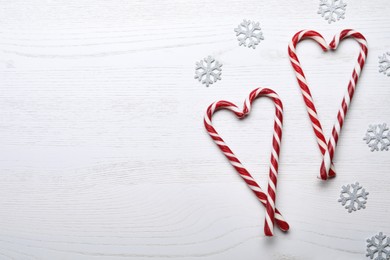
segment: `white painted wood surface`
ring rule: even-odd
[[[389,152],[370,152],[362,139],[369,124],[390,122],[389,95],[390,78],[378,73],[378,55],[390,50],[390,6],[388,1],[348,1],[346,19],[330,25],[317,14],[318,1],[204,1],[143,1],[61,0],[33,1],[2,1],[0,8],[0,259],[187,259],[228,260],[232,259],[259,260],[365,259],[365,240],[380,231],[390,235]],[[295,32],[305,28],[318,30],[330,41],[334,34],[345,28],[354,28],[365,35],[369,44],[369,55],[341,136],[335,160],[338,177],[325,183],[316,178],[321,159],[299,89],[287,56],[287,44]],[[285,122],[277,200],[277,205],[292,226],[288,235],[276,230],[276,237],[266,238],[263,234],[264,210],[204,131],[202,119],[206,107],[215,100],[226,99],[240,104],[251,90],[260,86],[270,87],[279,93],[285,105]],[[342,42],[338,52],[324,54],[315,43],[308,41],[299,45],[298,49],[327,137],[333,123],[359,50],[354,40]],[[215,116],[216,127],[261,184],[265,187],[271,142],[273,110],[271,101],[262,99],[256,102],[251,116],[241,122],[224,111]],[[358,181],[370,192],[367,208],[350,214],[337,202],[341,185]],[[194,79],[194,63],[210,54],[223,63],[222,80],[207,89]],[[243,19],[260,21],[265,39],[255,50],[239,47],[233,30]]]

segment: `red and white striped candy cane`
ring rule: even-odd
[[[304,101],[306,105],[309,116],[311,120],[313,129],[317,139],[318,144],[323,157],[320,170],[320,178],[324,180],[335,176],[335,169],[332,161],[340,132],[350,103],[352,99],[360,73],[364,65],[368,50],[366,39],[362,34],[351,29],[346,29],[335,35],[329,46],[322,36],[322,35],[315,31],[309,30],[303,30],[295,34],[290,43],[288,49],[290,60],[295,72],[298,83],[300,86]],[[344,97],[340,108],[338,112],[336,123],[333,127],[331,136],[327,143],[324,136],[321,124],[318,118],[317,112],[305,77],[298,58],[296,54],[296,46],[301,40],[308,39],[312,39],[318,43],[324,51],[331,50],[336,50],[341,40],[351,37],[358,42],[361,48],[356,65],[352,73],[352,76],[349,82],[347,92]]]
[[[274,220],[278,226],[282,231],[287,231],[290,227],[279,211],[275,206],[276,192],[278,169],[278,161],[282,135],[283,109],[282,103],[277,94],[272,90],[265,88],[257,88],[251,92],[249,96],[245,101],[242,111],[233,103],[226,101],[219,101],[215,102],[209,106],[206,112],[204,120],[205,127],[211,137],[218,146],[229,161],[249,187],[254,193],[260,201],[266,208],[266,215],[264,231],[266,236],[272,236]],[[226,109],[233,112],[239,119],[243,118],[250,113],[252,103],[257,97],[265,96],[271,98],[275,105],[275,111],[274,130],[272,144],[273,147],[271,155],[271,161],[269,173],[268,190],[268,195],[262,191],[262,190],[255,180],[242,164],[232,151],[226,144],[212,125],[212,117],[215,112],[222,109]]]

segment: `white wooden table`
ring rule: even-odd
[[[390,6],[388,1],[348,1],[346,19],[329,24],[317,13],[318,1],[192,1],[117,1],[89,0],[3,1],[0,8],[0,259],[153,259],[262,260],[365,259],[365,240],[381,231],[390,235],[390,174],[390,152],[371,152],[362,139],[369,124],[390,122],[390,78],[378,72],[378,56],[390,50]],[[354,28],[366,36],[369,46],[369,55],[342,132],[334,162],[339,176],[327,182],[317,179],[321,159],[297,82],[288,59],[287,45],[294,33],[301,29],[315,29],[329,40],[343,28]],[[210,139],[203,127],[203,114],[210,103],[219,99],[227,99],[240,104],[251,90],[260,86],[273,88],[282,98],[285,109],[283,142],[280,163],[277,205],[291,225],[291,231],[285,234],[277,230],[274,238],[263,237],[264,209]],[[332,126],[359,50],[357,42],[349,40],[342,43],[337,52],[324,54],[313,41],[305,41],[298,46],[298,53],[308,79],[327,137]],[[256,101],[250,118],[241,122],[225,111],[215,115],[215,124],[221,134],[265,188],[271,146],[273,107],[268,99]],[[366,209],[349,214],[337,201],[341,186],[359,181],[370,193]],[[207,88],[194,79],[195,62],[210,54],[223,63],[222,80]],[[239,47],[233,29],[244,19],[259,21],[265,38],[255,50]]]

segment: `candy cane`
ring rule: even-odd
[[[204,120],[204,125],[210,136],[242,178],[264,206],[266,207],[266,214],[264,231],[267,236],[272,236],[274,220],[282,231],[287,231],[290,227],[281,214],[279,210],[275,208],[276,191],[278,170],[278,162],[282,133],[283,111],[283,105],[277,94],[272,90],[265,88],[257,88],[251,92],[249,96],[245,101],[242,112],[234,103],[226,101],[219,101],[215,102],[209,106],[206,112]],[[212,125],[212,116],[217,110],[226,109],[233,112],[239,119],[243,118],[250,113],[252,102],[257,98],[263,96],[270,97],[273,101],[275,106],[275,111],[274,130],[272,144],[273,147],[271,155],[271,161],[269,173],[268,190],[268,195],[262,191],[260,187],[251,175],[245,168],[229,147],[226,144]]]
[[[362,34],[351,29],[346,29],[335,35],[332,41],[328,46],[321,34],[315,31],[309,30],[303,30],[295,34],[290,43],[288,49],[290,60],[295,72],[298,83],[300,86],[304,101],[306,105],[309,116],[311,120],[313,129],[316,136],[318,145],[323,156],[320,171],[320,178],[326,180],[327,178],[335,176],[335,169],[332,161],[333,159],[339,136],[348,108],[353,96],[360,73],[364,65],[368,50],[366,40]],[[306,38],[312,39],[318,43],[324,51],[331,50],[336,50],[339,44],[343,39],[352,38],[358,42],[361,48],[356,65],[352,73],[352,76],[349,82],[347,92],[344,97],[340,108],[338,112],[336,122],[332,130],[332,135],[326,143],[321,124],[318,118],[317,112],[307,82],[296,53],[296,46],[301,40],[308,39]]]

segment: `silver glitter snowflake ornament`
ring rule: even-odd
[[[365,140],[372,152],[375,151],[379,151],[379,148],[382,152],[384,150],[388,151],[389,150],[390,142],[390,133],[389,129],[385,123],[382,124],[374,125],[369,125],[369,127],[363,140]]]
[[[195,75],[194,79],[197,79],[208,87],[209,85],[214,83],[218,80],[222,80],[221,79],[222,68],[221,70],[222,65],[212,57],[210,56],[209,56],[198,62],[196,62]]]
[[[239,46],[243,45],[244,46],[246,47],[255,49],[257,44],[259,44],[261,40],[265,40],[264,39],[260,26],[259,22],[255,22],[248,20],[244,20],[234,30],[236,33],[237,39],[239,42]]]
[[[336,21],[336,19],[338,20],[346,18],[345,17],[346,3],[345,3],[341,0],[320,0],[319,9],[317,13],[319,14],[327,20],[329,24]]]
[[[355,184],[351,184],[346,186],[342,186],[340,197],[341,198],[337,200],[348,210],[349,214],[353,211],[359,210],[363,208],[364,210],[367,199],[367,196],[369,193],[365,191],[365,189],[361,187],[357,181]]]
[[[379,260],[389,260],[390,258],[390,238],[385,235],[381,232],[377,235],[376,235],[370,239],[367,239],[367,252],[366,256],[370,258],[370,259]]]
[[[384,74],[388,76],[390,76],[390,61],[389,56],[390,58],[390,52],[386,52],[388,53],[385,53],[381,56],[379,56],[379,72]]]

